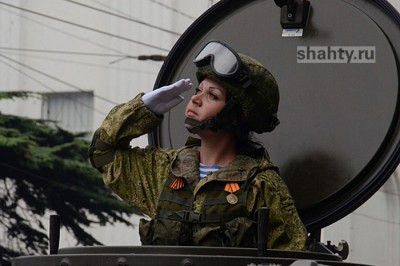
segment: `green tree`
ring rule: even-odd
[[[5,247],[0,241],[0,265],[9,265],[12,257],[29,254],[48,254],[48,234],[43,223],[43,217],[51,213],[60,214],[62,226],[76,239],[77,245],[100,245],[102,244],[85,230],[93,224],[107,225],[119,222],[133,226],[126,217],[130,216],[135,210],[120,200],[105,187],[99,172],[91,167],[87,156],[88,142],[82,139],[82,135],[73,134],[60,128],[53,122],[41,120],[24,118],[0,113],[0,231],[13,243],[12,247]],[[24,92],[9,93],[0,92],[0,99],[19,97],[30,97],[30,93]]]

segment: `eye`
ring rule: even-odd
[[[218,100],[218,96],[213,93],[210,93],[208,94],[210,99],[214,100]]]
[[[195,89],[195,95],[196,95],[202,91],[197,87]]]

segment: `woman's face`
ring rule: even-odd
[[[216,82],[209,79],[204,79],[199,85],[196,89],[196,93],[191,98],[186,108],[185,115],[188,118],[190,118],[200,122],[207,120],[213,117],[222,110],[225,105],[226,92],[224,88],[222,87]]]

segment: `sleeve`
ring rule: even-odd
[[[169,167],[174,151],[166,149],[151,147],[149,146],[143,149],[138,147],[131,148],[129,144],[132,139],[152,131],[161,123],[162,117],[156,115],[145,107],[141,99],[142,93],[129,102],[117,106],[112,109],[96,132],[89,151],[89,155],[93,166],[100,170],[102,173],[105,184],[122,199],[135,207],[145,214],[154,217],[156,213],[157,202],[167,175]],[[101,165],[95,164],[96,160],[105,157],[108,161],[101,160]]]
[[[269,209],[268,240],[268,248],[286,250],[304,250],[308,236],[306,229],[299,216],[293,201],[290,195],[287,187],[282,180],[278,173],[273,170],[266,170],[258,175],[254,180],[252,194],[253,209],[255,211],[262,207],[266,207]]]

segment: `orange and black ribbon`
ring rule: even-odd
[[[236,182],[230,182],[226,184],[224,189],[225,191],[230,193],[234,193],[240,189],[240,187],[238,183]]]
[[[184,178],[180,177],[175,177],[174,179],[169,186],[171,189],[178,190],[184,187],[185,186],[185,182]]]

